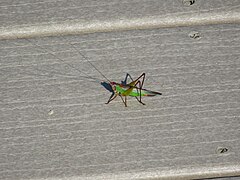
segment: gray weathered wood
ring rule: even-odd
[[[239,24],[220,24],[216,25],[181,27],[124,31],[58,37],[43,37],[27,39],[0,40],[0,49],[0,179],[121,179],[164,178],[183,179],[240,175],[240,139],[239,109],[240,101],[240,63],[239,52],[240,28]],[[72,5],[80,1],[73,1],[68,4],[64,1],[59,1],[60,5],[56,6],[57,2],[37,3],[30,1],[17,1],[18,5],[10,6],[14,3],[10,1],[0,1],[1,8],[10,10],[1,11],[2,17],[9,14],[9,21],[1,18],[2,27],[24,24],[23,22],[40,24],[52,19],[48,15],[64,8],[68,9],[67,16],[76,18],[83,17],[95,18],[93,14],[89,14],[91,8],[102,8],[107,11],[107,3],[113,4],[109,10],[114,16],[118,1],[108,1],[99,7],[95,6],[99,1],[87,2],[75,6],[90,6],[84,10],[89,12],[82,15],[78,15]],[[107,105],[105,104],[111,94],[99,82],[83,77],[87,75],[104,80],[84,58],[69,44],[73,44],[83,54],[102,72],[110,79],[117,82],[123,81],[128,72],[135,78],[145,71],[146,75],[145,88],[155,91],[161,91],[163,95],[150,98],[144,97],[145,107],[137,102],[135,98],[129,98],[127,109],[119,98]],[[170,5],[165,0],[162,6],[157,6],[157,1],[136,1],[136,13],[140,4],[153,7],[145,16],[155,12],[168,13],[190,11],[189,7],[175,8],[176,1]],[[208,1],[208,5],[199,0],[193,7],[195,14],[201,6],[209,10],[215,8],[224,9],[229,12],[236,7],[239,1]],[[53,21],[64,21],[64,16],[56,15],[52,17]],[[101,18],[109,17],[106,12],[96,18]],[[127,0],[126,4],[120,3],[120,9],[127,4],[131,4]],[[19,18],[15,19],[14,11],[19,13]],[[44,12],[49,8],[49,14],[44,17]],[[166,11],[159,11],[160,7],[165,7]],[[29,7],[31,11],[24,13]],[[71,68],[69,64],[79,70]]]

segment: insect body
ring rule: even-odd
[[[161,93],[152,91],[145,89],[142,88],[145,78],[145,73],[144,73],[140,76],[135,80],[134,81],[128,73],[126,79],[129,77],[131,78],[132,82],[128,84],[122,84],[114,82],[110,82],[110,84],[113,90],[113,93],[106,104],[110,103],[113,100],[118,96],[120,96],[122,100],[126,107],[127,107],[127,96],[131,96],[136,98],[141,104],[145,105],[142,101],[142,96],[151,96],[162,95]],[[141,78],[142,80],[142,81],[140,80]]]

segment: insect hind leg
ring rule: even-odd
[[[140,96],[140,98],[136,97],[135,97],[138,101],[139,102],[144,105],[146,104],[142,102],[142,98],[141,91],[144,83],[145,77],[145,73],[143,73],[135,80],[133,80],[133,79],[129,73],[128,72],[124,81],[123,80],[124,84],[132,86],[136,86],[139,85],[139,87],[136,87],[137,91],[137,92]],[[128,84],[127,82],[128,76],[132,81],[132,82]],[[120,96],[121,97],[123,102],[124,102],[125,106],[127,106],[126,103],[127,102],[125,97],[125,103],[122,97]],[[142,80],[139,79],[143,78],[142,79]]]
[[[122,84],[127,85],[128,83],[128,79],[129,77],[131,81],[134,81],[130,74],[128,72],[125,78],[123,82],[122,80]]]
[[[141,94],[140,95],[139,99],[138,97],[135,97],[138,101],[139,102],[143,105],[144,105],[146,104],[142,102],[142,93],[141,95],[142,87],[142,83],[139,79],[136,84],[136,85],[139,84],[139,90],[137,87],[137,93]]]
[[[118,95],[121,97],[121,98],[126,108],[127,106],[127,99],[125,95],[125,102],[121,94]]]
[[[142,89],[145,79],[145,73],[144,73],[138,78],[139,80],[142,76],[142,81],[138,80],[137,84],[139,84],[140,96],[140,98],[139,102],[144,105],[146,104],[142,102],[142,97],[141,93]]]
[[[139,102],[144,105],[146,104],[142,102],[142,97],[141,93],[145,78],[145,73],[143,73],[134,81],[130,74],[127,74],[126,79],[125,79],[126,81],[128,76],[132,81],[133,84],[134,82],[133,86],[135,86],[139,85],[138,89],[137,87],[136,90],[137,88],[137,93],[141,94],[140,95],[140,98],[136,97],[135,97],[138,101]],[[142,79],[142,80],[139,79],[143,78]]]

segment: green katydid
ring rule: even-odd
[[[162,95],[162,93],[148,90],[142,88],[144,83],[145,77],[145,73],[142,73],[137,79],[133,80],[133,78],[129,75],[131,74],[127,74],[125,81],[126,82],[128,77],[131,79],[131,82],[127,84],[127,83],[118,83],[111,81],[93,64],[89,61],[87,57],[80,52],[72,43],[69,43],[79,54],[81,56],[99,73],[102,77],[106,79],[108,83],[111,87],[113,92],[106,104],[110,103],[113,100],[118,96],[121,98],[125,106],[127,107],[127,96],[131,96],[136,98],[141,104],[145,105],[142,101],[142,96],[151,96]],[[61,59],[54,54],[42,47],[37,44],[34,44],[38,47],[49,53],[53,56],[59,60],[63,62],[72,68],[83,74],[87,76],[84,78],[88,78],[96,80],[99,78],[94,78],[83,72],[74,66]],[[28,42],[32,43],[30,40],[26,39]]]
[[[136,80],[133,80],[131,76],[128,73],[126,78],[126,80],[128,76],[133,81],[128,84],[118,83],[114,82],[110,82],[110,84],[113,90],[113,93],[106,104],[110,103],[113,100],[118,96],[120,96],[122,100],[126,107],[127,107],[127,96],[131,96],[136,98],[141,104],[145,105],[142,101],[142,96],[153,96],[160,95],[163,93],[147,90],[142,88],[145,78],[145,73],[141,74]],[[142,77],[142,81],[140,80]],[[124,95],[124,99],[123,97]]]

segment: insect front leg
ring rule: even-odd
[[[104,104],[108,104],[117,97],[118,94],[117,93],[113,93],[110,97],[107,103]]]

